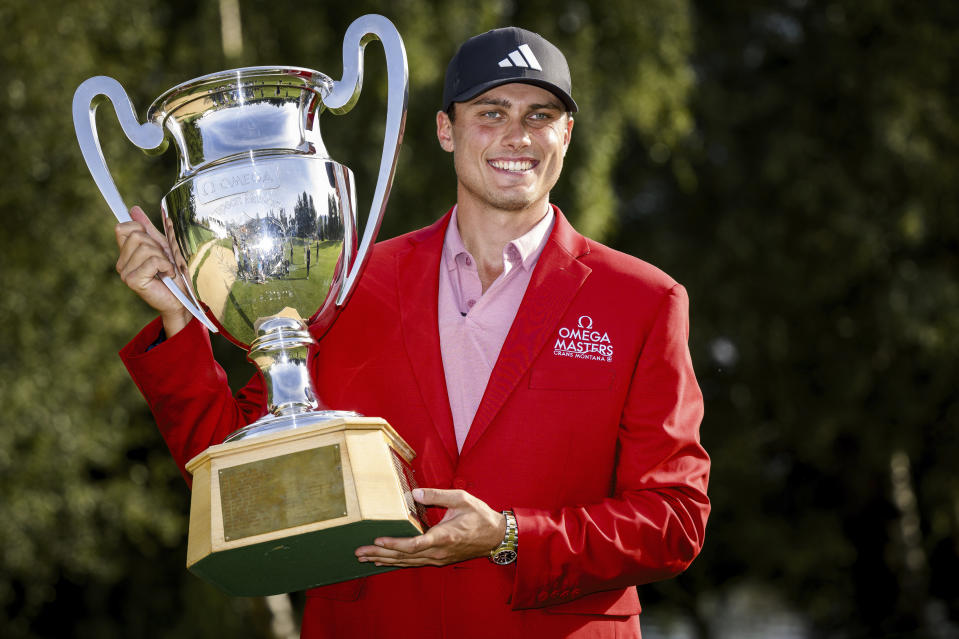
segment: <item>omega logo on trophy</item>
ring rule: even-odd
[[[379,536],[411,536],[424,532],[421,514],[411,496],[413,451],[383,419],[326,409],[315,391],[307,366],[307,350],[314,342],[305,319],[323,336],[349,298],[363,270],[383,216],[394,172],[406,114],[408,77],[405,47],[393,24],[383,16],[367,15],[350,24],[343,42],[344,77],[338,82],[314,70],[291,67],[249,67],[205,75],[167,90],[149,108],[146,123],[139,123],[128,95],[116,80],[99,75],[79,85],[72,106],[79,145],[91,174],[118,221],[130,219],[100,149],[95,120],[96,107],[109,98],[127,138],[147,152],[162,152],[172,139],[180,159],[177,181],[161,202],[163,223],[186,295],[170,277],[163,281],[201,322],[247,349],[267,382],[269,413],[188,462],[193,481],[187,564],[190,570],[232,595],[259,596],[304,589],[388,570],[355,561],[353,550]],[[365,45],[375,37],[383,43],[387,61],[389,95],[381,164],[370,213],[359,243],[352,171],[329,157],[320,135],[319,116],[324,109],[343,114],[354,106],[362,87],[362,58]]]

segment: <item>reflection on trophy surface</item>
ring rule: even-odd
[[[314,85],[294,86],[291,80],[276,73],[247,70],[243,81],[257,87],[258,93],[274,94],[282,84],[284,92],[299,94],[285,106],[275,106],[276,97],[223,97],[223,93],[233,93],[234,76],[208,80],[191,91],[203,96],[192,101],[211,110],[191,117],[191,127],[174,127],[185,137],[177,142],[194,151],[194,165],[181,166],[181,179],[165,198],[163,210],[172,220],[176,245],[186,260],[185,280],[222,329],[236,341],[248,347],[256,338],[257,322],[291,308],[304,320],[319,310],[317,321],[329,323],[336,309],[333,301],[342,284],[345,269],[353,265],[356,248],[354,190],[351,171],[327,156],[317,129],[309,130],[293,125],[319,107]],[[250,155],[224,161],[237,151],[217,146],[225,122],[231,109],[239,112],[233,117],[247,121],[253,116],[241,115],[261,98],[272,112],[257,129],[285,147],[278,149],[259,149]],[[171,110],[165,121],[183,116],[176,105],[163,102],[153,108]],[[186,136],[205,134],[215,142],[195,141]],[[309,273],[305,256],[308,248],[311,254]],[[268,133],[269,125],[281,129],[276,133]],[[218,81],[226,86],[208,86]]]
[[[329,157],[320,136],[318,114],[333,82],[316,72],[299,69],[246,68],[209,75],[168,91],[153,104],[147,117],[164,125],[180,152],[179,180],[162,201],[165,225],[173,228],[174,250],[181,254],[186,267],[181,273],[187,287],[206,308],[207,313],[231,339],[249,349],[264,321],[277,315],[303,320],[315,314],[314,322],[329,325],[341,305],[334,304],[348,269],[356,265],[355,200],[352,172]],[[309,270],[305,259],[310,252]]]
[[[329,158],[320,136],[318,115],[333,83],[320,73],[303,69],[248,68],[208,75],[170,90],[156,101],[147,115],[153,121],[161,121],[180,152],[179,180],[163,200],[164,227],[172,229],[172,245],[185,287],[204,305],[207,314],[231,340],[251,350],[250,358],[260,366],[270,390],[270,415],[235,433],[230,440],[293,428],[347,415],[336,411],[315,412],[322,407],[306,370],[306,348],[314,343],[305,320],[311,317],[321,335],[342,307],[336,295],[349,296],[343,284],[351,267],[358,273],[355,195],[351,170]]]
[[[119,221],[130,219],[100,152],[94,116],[97,105],[110,98],[126,135],[144,150],[162,151],[169,139],[178,152],[178,179],[161,203],[163,226],[181,282],[165,282],[198,319],[246,349],[263,374],[268,392],[267,415],[204,452],[186,466],[194,476],[188,566],[232,594],[272,594],[346,579],[381,570],[352,561],[353,548],[375,535],[416,535],[424,530],[412,499],[411,449],[384,420],[328,409],[317,395],[307,367],[307,350],[324,334],[348,299],[362,271],[381,222],[401,140],[407,99],[407,64],[402,41],[391,22],[380,16],[363,16],[350,26],[344,40],[344,78],[337,82],[316,71],[295,67],[249,67],[206,75],[169,89],[148,109],[146,124],[139,124],[128,97],[116,80],[99,76],[82,83],[74,97],[74,120],[82,153],[99,188]],[[374,35],[384,44],[389,78],[387,124],[378,179],[362,240],[358,242],[356,200],[352,171],[329,156],[320,135],[321,112],[343,113],[354,105],[362,84],[362,49]],[[361,492],[375,484],[373,497]],[[338,560],[345,552],[351,561]]]

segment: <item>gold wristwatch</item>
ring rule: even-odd
[[[490,553],[489,558],[494,564],[503,565],[507,565],[513,562],[517,559],[518,544],[518,529],[516,519],[512,511],[501,511],[506,519],[506,532],[503,541],[495,548]]]

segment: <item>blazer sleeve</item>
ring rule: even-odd
[[[556,511],[515,508],[520,540],[512,603],[514,608],[532,608],[564,603],[589,593],[637,585],[674,576],[686,569],[702,548],[706,521],[710,507],[706,493],[710,461],[698,438],[703,411],[703,400],[694,373],[688,347],[688,300],[685,290],[677,283],[665,296],[638,356],[620,419],[614,487],[611,496],[598,503],[566,507]]]
[[[119,354],[135,383],[145,398],[154,416],[159,429],[186,482],[191,485],[191,476],[185,470],[185,463],[210,446],[221,443],[231,433],[265,414],[266,394],[262,377],[258,374],[234,397],[228,384],[226,374],[214,359],[208,333],[195,318],[181,331],[153,348],[149,348],[159,334],[161,326],[158,318],[142,330]]]

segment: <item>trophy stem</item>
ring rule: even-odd
[[[275,315],[257,324],[257,337],[250,346],[249,359],[259,367],[266,381],[268,414],[227,437],[224,443],[316,424],[330,420],[360,417],[357,412],[328,410],[319,399],[308,370],[307,359],[309,346],[316,344],[303,319]]]
[[[314,411],[320,408],[320,403],[308,371],[307,358],[309,347],[316,343],[302,319],[283,317],[273,317],[261,322],[257,329],[258,338],[251,344],[249,357],[260,369],[264,376],[268,392],[267,409],[273,416],[285,416]]]

